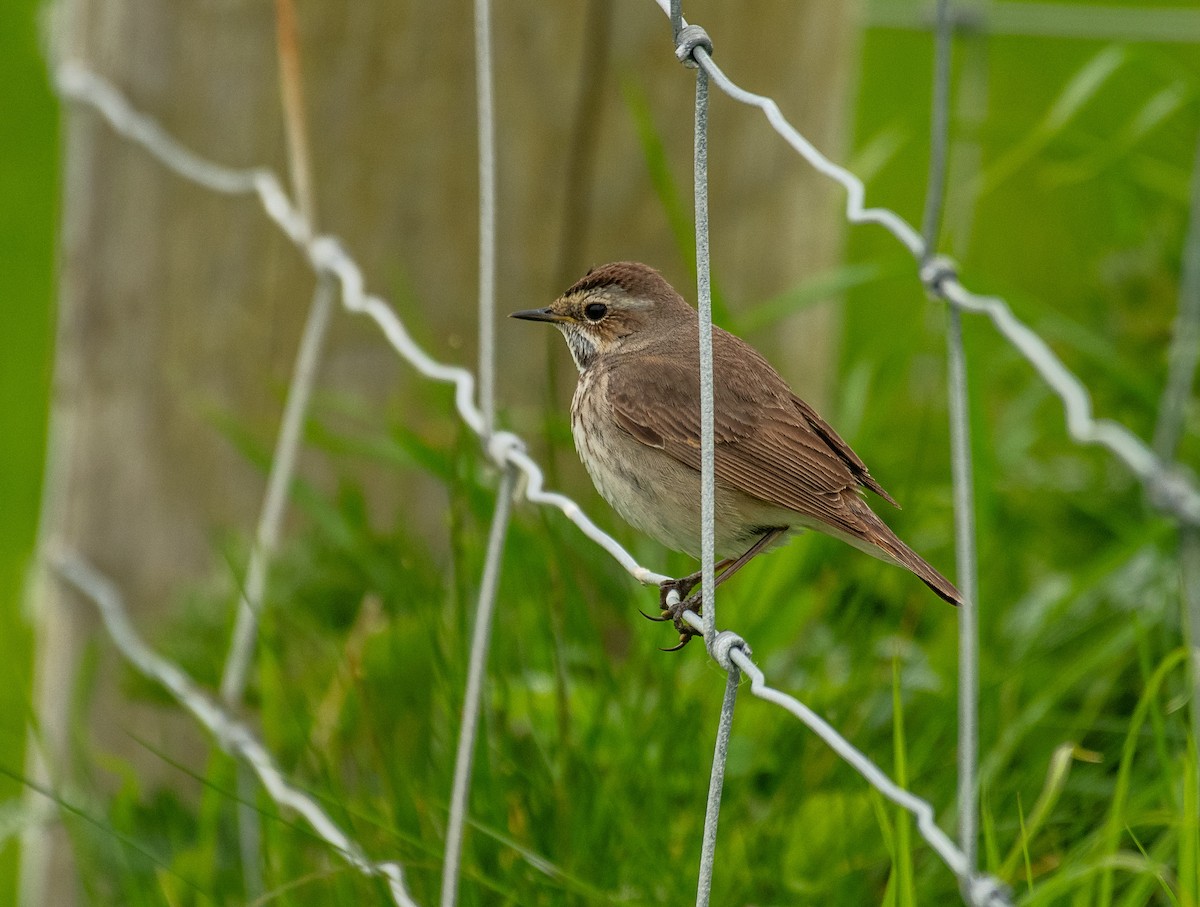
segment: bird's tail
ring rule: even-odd
[[[914,574],[942,599],[956,606],[963,604],[963,596],[955,586],[900,539],[864,502],[858,515],[863,519],[862,535],[852,543],[871,554],[904,567]]]
[[[961,605],[963,601],[962,593],[954,585],[903,542],[893,535],[890,540],[892,544],[885,549],[903,566],[912,572],[934,592],[944,600],[955,606]]]

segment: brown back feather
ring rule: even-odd
[[[962,603],[959,590],[894,534],[860,497],[860,489],[868,489],[896,504],[850,447],[814,409],[792,393],[786,383],[750,345],[718,328],[714,328],[714,361],[752,363],[752,369],[716,367],[714,377],[715,472],[718,480],[762,501],[785,508],[826,525],[836,532],[871,544],[915,574],[938,595],[952,604]],[[615,356],[606,365],[609,402],[619,426],[639,442],[662,450],[691,469],[700,470],[699,375],[691,364],[698,357],[679,354],[679,347],[690,342],[677,332],[671,350],[658,355],[643,350],[636,356],[636,370],[621,366],[634,363]],[[691,331],[691,344],[699,345]]]
[[[794,395],[786,383],[752,347],[717,327],[714,331],[714,357],[717,362],[741,361],[751,368],[716,368],[714,425],[717,475],[723,481],[752,496],[825,522],[854,524],[858,520],[839,500],[844,494],[864,487],[895,503],[870,473],[861,459],[809,405]],[[696,358],[673,350],[663,355],[639,352],[636,370],[625,369],[619,356],[608,367],[609,401],[620,426],[641,442],[664,450],[679,461],[699,470],[699,377],[689,364]]]

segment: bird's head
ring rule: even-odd
[[[563,333],[577,367],[582,373],[600,356],[643,349],[657,342],[669,342],[675,331],[695,322],[696,313],[655,269],[637,262],[616,262],[592,269],[546,308],[514,312],[510,317],[526,320],[552,323]]]

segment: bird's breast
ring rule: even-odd
[[[659,449],[640,443],[617,425],[608,398],[605,373],[590,368],[581,373],[571,405],[572,434],[579,457],[602,497],[630,524],[670,548],[699,557],[700,550],[700,474]],[[716,502],[717,556],[739,556],[768,527],[787,526],[796,515],[767,505],[718,482]]]

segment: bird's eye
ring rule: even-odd
[[[606,316],[608,310],[607,306],[603,303],[596,302],[587,304],[584,308],[584,313],[586,318],[592,322],[597,322]]]

